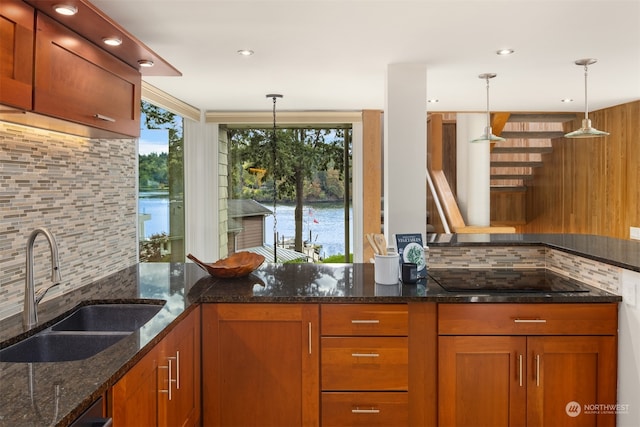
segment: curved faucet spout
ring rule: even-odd
[[[30,329],[36,325],[38,321],[37,316],[37,305],[44,296],[48,289],[59,284],[61,280],[61,277],[59,265],[57,244],[54,236],[50,231],[45,228],[36,228],[30,235],[27,242],[26,255],[26,268],[25,291],[23,318],[23,322],[26,329]],[[36,293],[33,272],[33,253],[36,238],[39,234],[43,234],[46,238],[49,244],[51,253],[51,266],[52,270],[51,275],[52,285],[39,289]]]

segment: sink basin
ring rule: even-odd
[[[28,363],[37,362],[60,362],[86,359],[102,351],[129,335],[128,333],[104,333],[100,334],[80,333],[59,333],[43,332],[0,350],[0,362]]]
[[[143,304],[103,304],[99,305],[90,305],[82,307],[78,309],[62,320],[51,327],[52,331],[111,331],[132,332],[137,330],[146,323],[162,309],[163,305]]]
[[[86,359],[104,350],[140,328],[159,312],[163,306],[152,304],[95,304],[81,307],[50,327],[24,340],[0,350],[0,362],[28,363],[37,362],[60,362]]]

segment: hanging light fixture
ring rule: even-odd
[[[480,142],[493,141],[491,142],[505,141],[505,139],[497,136],[492,133],[490,118],[489,101],[489,80],[496,77],[498,75],[494,73],[483,73],[477,77],[486,80],[486,98],[487,102],[486,111],[486,120],[487,118],[486,126],[483,133],[480,137],[475,139],[471,141],[473,143]]]
[[[272,164],[273,186],[273,211],[274,221],[273,225],[274,245],[274,263],[277,263],[277,245],[278,241],[277,230],[277,221],[276,210],[277,194],[276,169],[277,148],[276,131],[276,102],[278,98],[283,98],[283,94],[267,94],[266,97],[272,99],[273,103],[273,121],[272,144]]]
[[[567,138],[584,138],[606,136],[610,133],[595,129],[591,125],[591,121],[588,117],[588,107],[587,88],[588,66],[597,62],[597,59],[589,58],[575,60],[575,64],[584,67],[584,81],[585,103],[585,116],[582,122],[582,127],[577,130],[563,135]]]

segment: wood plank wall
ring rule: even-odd
[[[640,100],[589,113],[593,126],[611,134],[603,138],[571,139],[559,138],[553,141],[553,153],[543,155],[544,167],[536,169],[534,178],[527,188],[527,225],[517,227],[517,232],[532,233],[568,233],[591,234],[629,239],[629,226],[640,227]],[[567,124],[566,132],[580,127],[580,116],[574,122]]]

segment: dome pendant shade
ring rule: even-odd
[[[489,101],[489,79],[493,78],[498,75],[494,73],[485,73],[478,76],[478,77],[486,80],[487,104],[486,110],[487,122],[484,132],[480,137],[472,140],[471,143],[484,142],[488,141],[493,142],[505,141],[505,139],[497,136],[492,133],[490,118]]]
[[[585,116],[582,122],[582,128],[564,135],[565,138],[586,138],[606,136],[610,134],[608,132],[597,130],[591,126],[591,121],[588,117],[588,107],[587,88],[588,66],[597,62],[597,60],[592,58],[587,58],[585,59],[575,60],[575,65],[584,66],[585,92]]]

